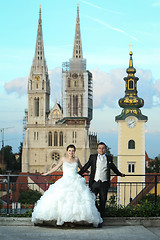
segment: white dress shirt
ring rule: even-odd
[[[97,159],[96,170],[94,180],[96,181],[101,180],[102,182],[107,181],[107,159],[105,154],[103,155],[98,154]]]

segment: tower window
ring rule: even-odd
[[[134,173],[135,171],[135,162],[132,162],[128,163],[128,173]]]
[[[35,116],[37,116],[38,118],[39,114],[39,98],[35,98],[34,100],[35,110]]]
[[[133,140],[129,140],[128,145],[128,149],[135,149],[135,141]]]
[[[42,82],[42,90],[44,90],[44,79]]]
[[[56,132],[54,132],[54,146],[58,146],[58,133]]]
[[[83,116],[83,95],[81,95],[81,116]]]
[[[59,135],[59,146],[63,146],[63,132],[60,132]]]
[[[68,87],[70,87],[70,79],[68,79]]]
[[[52,132],[49,132],[48,135],[48,146],[52,146]]]
[[[73,97],[73,115],[78,116],[78,95],[74,96]]]
[[[75,143],[76,143],[77,137],[77,133],[78,132],[74,131],[72,133],[72,142]]]
[[[128,83],[129,87],[128,88],[129,90],[133,90],[134,88],[134,84],[133,80],[130,80]]]

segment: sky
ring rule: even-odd
[[[93,119],[91,123],[90,131],[97,134],[98,140],[103,141],[111,148],[111,153],[117,156],[118,144],[118,129],[115,120],[115,116],[119,115],[122,110],[118,104],[119,98],[124,97],[125,85],[123,78],[127,76],[126,69],[129,65],[129,58],[130,44],[132,44],[133,58],[133,64],[137,71],[135,76],[139,77],[138,86],[138,96],[144,99],[144,107],[140,109],[144,115],[148,116],[148,120],[145,126],[146,146],[146,151],[150,158],[155,158],[160,152],[160,122],[158,119],[160,115],[160,7],[160,0],[136,0],[132,1],[124,0],[81,0],[77,1],[73,0],[14,0],[6,0],[0,2],[0,28],[1,32],[0,37],[0,129],[4,129],[4,144],[13,146],[13,152],[18,152],[18,148],[23,140],[23,125],[24,111],[28,108],[27,89],[27,82],[34,55],[38,25],[39,10],[40,4],[42,11],[42,25],[45,56],[48,66],[51,85],[51,109],[56,101],[61,102],[61,71],[62,63],[68,61],[72,57],[76,19],[76,13],[77,3],[79,3],[80,15],[80,21],[83,56],[87,61],[87,69],[91,71],[93,75],[93,92],[94,106]],[[3,137],[1,133],[0,144],[1,147]]]

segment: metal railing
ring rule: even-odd
[[[9,215],[10,213],[14,214],[15,213],[22,213],[26,210],[25,208],[25,204],[21,204],[19,201],[20,192],[30,190],[35,190],[43,194],[49,187],[52,184],[63,175],[62,174],[56,175],[50,175],[50,180],[44,177],[45,181],[42,181],[42,175],[31,174],[19,175],[13,175],[9,174],[7,175],[0,175],[0,212]],[[138,177],[144,177],[145,181],[141,182],[135,181],[134,182],[124,181],[125,178],[123,178],[123,182],[111,180],[111,183],[109,191],[108,196],[117,195],[117,204],[120,204],[124,206],[131,205],[136,205],[142,197],[150,192],[154,195],[154,202],[155,206],[157,205],[158,187],[158,183],[160,188],[160,174],[147,174],[145,175],[126,175],[126,177],[132,177],[132,179]],[[88,175],[85,175],[87,184],[89,179]],[[30,204],[30,208],[34,208],[34,204]],[[41,177],[41,181],[38,180],[38,177]],[[31,178],[34,177],[34,179]]]

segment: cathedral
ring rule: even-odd
[[[93,100],[92,75],[90,71],[86,70],[86,59],[83,58],[80,29],[79,8],[77,4],[77,14],[75,34],[73,50],[73,55],[69,62],[63,63],[62,68],[62,106],[56,102],[54,106],[50,109],[50,81],[44,51],[42,30],[41,7],[39,11],[38,30],[34,57],[28,80],[28,108],[26,130],[23,144],[22,161],[22,171],[31,173],[40,172],[45,172],[53,167],[66,152],[66,147],[70,144],[74,144],[76,147],[76,154],[83,165],[87,161],[90,154],[96,152],[97,144],[97,136],[89,133],[89,129],[93,114]]]

